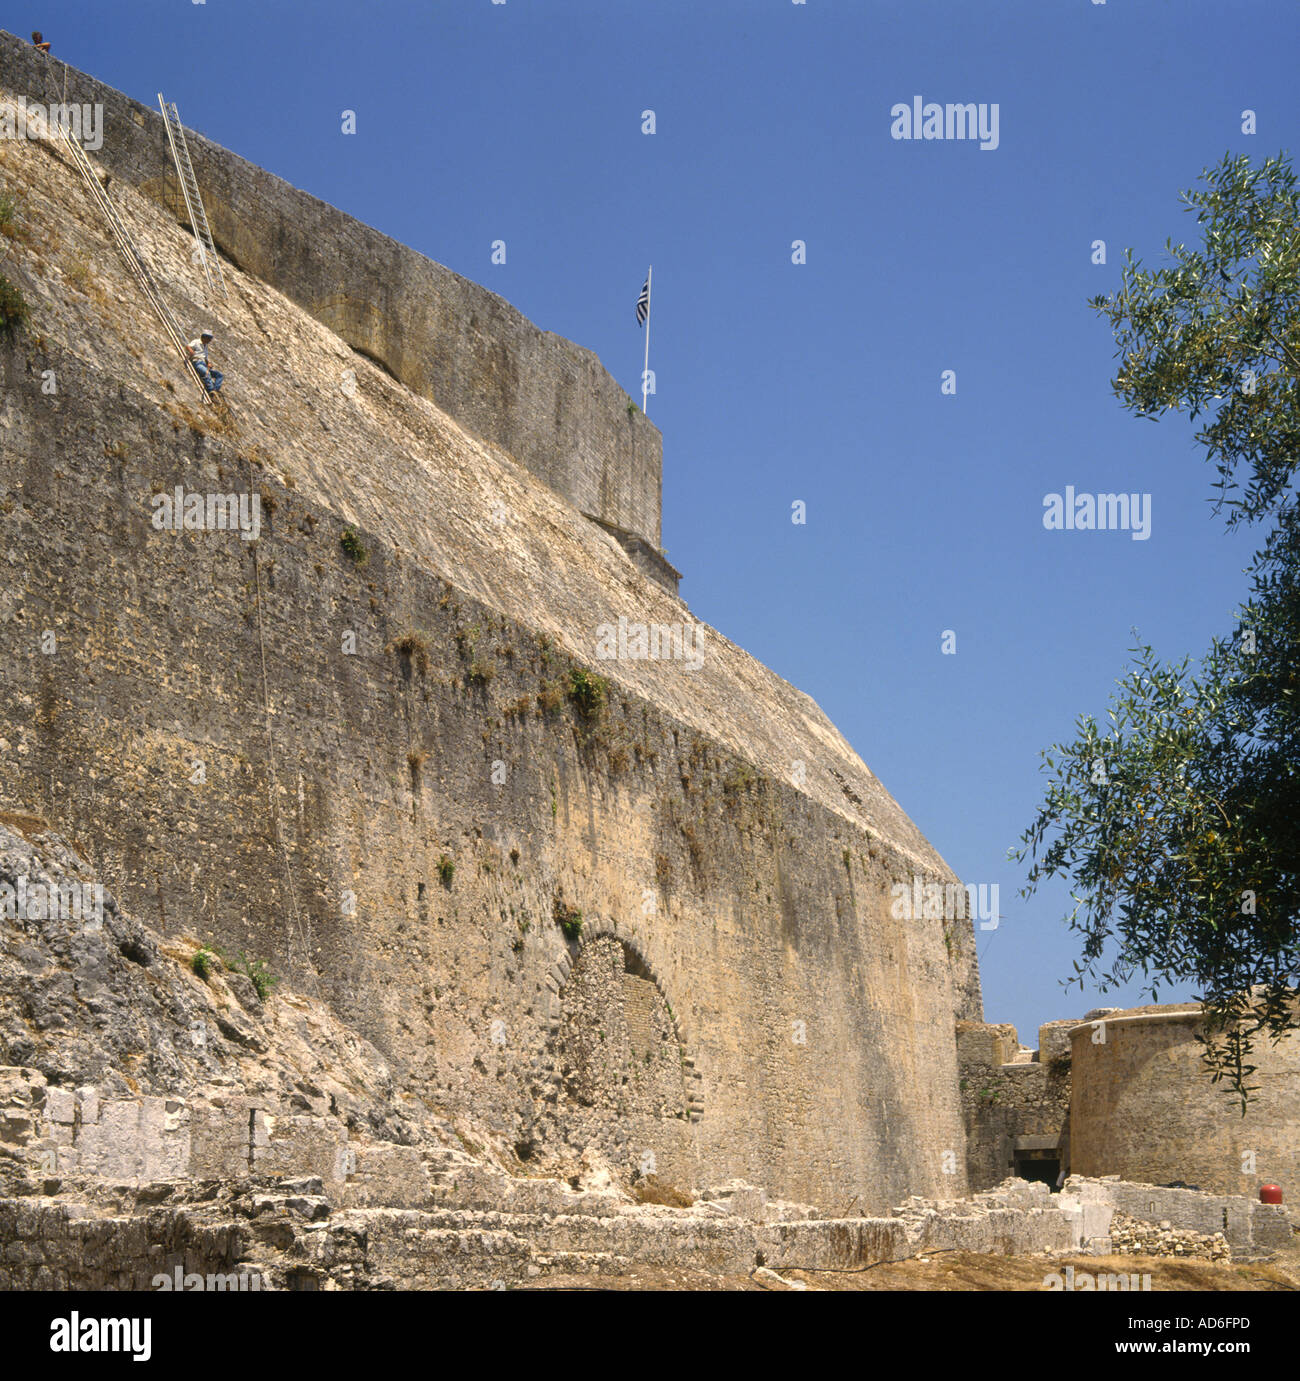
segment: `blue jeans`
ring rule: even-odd
[[[217,391],[221,388],[223,381],[223,374],[201,362],[195,362],[194,366],[208,392],[212,393]]]

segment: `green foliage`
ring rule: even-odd
[[[553,918],[568,940],[577,941],[581,936],[583,917],[581,910],[569,906],[557,895],[554,900],[553,907]]]
[[[1165,242],[1174,266],[1150,271],[1128,250],[1119,293],[1093,298],[1092,306],[1112,324],[1121,366],[1111,386],[1124,405],[1143,417],[1186,409],[1192,420],[1212,409],[1213,416],[1195,437],[1218,468],[1219,503],[1230,507],[1229,526],[1266,516],[1286,495],[1292,481],[1300,435],[1297,384],[1300,346],[1300,213],[1295,176],[1285,156],[1265,160],[1259,169],[1243,154],[1202,173],[1203,188],[1184,191],[1180,197],[1203,231],[1204,245],[1197,249]]]
[[[442,854],[438,862],[437,869],[441,883],[446,888],[450,889],[456,868],[454,862],[448,855]]]
[[[21,290],[4,275],[0,273],[0,335],[12,336],[27,322],[29,315],[27,305]]]
[[[214,951],[205,945],[195,952],[191,961],[191,967],[194,974],[206,983],[211,976],[213,964],[218,957]]]
[[[344,530],[340,538],[340,545],[349,559],[359,565],[364,564],[368,558],[368,553],[355,530],[349,527]]]
[[[69,257],[64,272],[64,281],[79,290],[84,291],[90,282],[90,262],[89,255],[84,252],[74,252]]]
[[[597,718],[603,713],[607,702],[608,686],[606,679],[581,667],[572,667],[569,676],[569,695],[584,718],[589,720]]]
[[[1300,444],[1300,211],[1295,176],[1284,156],[1255,167],[1242,155],[1204,172],[1202,188],[1182,194],[1204,235],[1201,248],[1167,245],[1174,266],[1149,272],[1128,252],[1120,291],[1093,301],[1114,329],[1120,366],[1111,386],[1124,405],[1143,418],[1181,410],[1207,419],[1195,438],[1218,470],[1216,509],[1227,512],[1227,525],[1265,524],[1265,539],[1251,566],[1252,589],[1233,630],[1216,639],[1198,665],[1165,662],[1140,641],[1108,709],[1104,732],[1090,715],[1078,719],[1074,740],[1043,753],[1047,796],[1012,857],[1032,860],[1023,896],[1048,877],[1068,879],[1075,904],[1067,922],[1084,937],[1074,981],[1096,980],[1103,992],[1138,975],[1154,1000],[1161,985],[1192,982],[1206,1008],[1204,1054],[1215,1081],[1226,1078],[1244,1110],[1252,1092],[1250,1055],[1259,1032],[1275,1038],[1300,1024],[1295,998],[1300,971],[1300,502],[1295,483]]]
[[[723,781],[723,792],[729,795],[739,794],[748,790],[755,782],[757,778],[753,768],[746,762],[737,760],[728,770]]]
[[[10,235],[16,226],[19,199],[14,193],[7,191],[0,191],[0,234]]]
[[[274,988],[281,980],[270,972],[266,961],[259,959],[252,959],[241,949],[233,958],[225,952],[213,946],[213,951],[231,971],[242,974],[250,981],[260,1001],[265,1002]]]

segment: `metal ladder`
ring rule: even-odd
[[[211,295],[219,289],[223,298],[228,296],[220,261],[215,248],[188,148],[183,126],[175,103],[166,101],[160,91],[158,99],[193,235]]]
[[[207,390],[195,368],[180,326],[165,302],[154,278],[134,240],[100,182],[80,143],[61,120],[47,121],[52,135],[58,135],[96,204],[108,222],[114,240],[129,270],[157,315],[173,345],[185,363],[185,372],[208,406],[217,407],[216,397]],[[46,53],[47,76],[52,80],[53,74]]]
[[[209,393],[195,370],[181,328],[163,299],[159,288],[131,235],[95,174],[94,170],[76,138],[57,121],[50,123],[62,140],[93,198],[108,222],[114,239],[128,267],[162,324],[170,340],[187,365],[186,372],[209,406],[216,406],[214,395]]]

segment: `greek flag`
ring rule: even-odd
[[[639,325],[645,325],[648,316],[650,296],[650,281],[648,277],[639,296],[636,307],[636,317]]]

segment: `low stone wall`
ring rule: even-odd
[[[638,1203],[597,1176],[576,1188],[562,1181],[515,1178],[455,1150],[359,1144],[343,1152],[343,1180],[306,1177],[273,1181],[263,1174],[199,1185],[185,1179],[125,1187],[84,1175],[72,1182],[10,1183],[18,1196],[0,1200],[0,1288],[172,1289],[178,1277],[187,1289],[490,1288],[548,1275],[617,1275],[635,1267],[688,1268],[736,1278],[764,1269],[842,1273],[941,1250],[1008,1254],[1077,1252],[1089,1212],[1073,1197],[1049,1194],[1045,1186],[1014,1181],[965,1201],[910,1200],[889,1217],[824,1219],[809,1206],[770,1200],[760,1187],[731,1181],[685,1209]],[[148,1162],[136,1140],[119,1147],[119,1164]],[[420,1183],[430,1191],[418,1204]]]
[[[913,1198],[894,1211],[904,1226],[908,1257],[924,1251],[960,1250],[1007,1255],[1080,1249],[1083,1242],[1083,1218],[1079,1204],[1060,1195],[1054,1195],[1046,1185],[1011,1179],[993,1190],[975,1194],[968,1200],[938,1201]]]
[[[1141,1222],[1156,1224],[1168,1223],[1172,1229],[1189,1230],[1208,1237],[1221,1232],[1232,1250],[1235,1259],[1263,1259],[1279,1248],[1292,1246],[1294,1239],[1290,1216],[1285,1205],[1268,1205],[1245,1196],[1219,1195],[1193,1190],[1167,1188],[1109,1178],[1092,1178],[1072,1174],[1065,1182],[1064,1193],[1098,1214],[1089,1222],[1087,1238],[1098,1239],[1109,1237],[1110,1215],[1117,1211]]]
[[[185,1275],[213,1276],[244,1275],[246,1289],[256,1272],[240,1262],[247,1245],[246,1235],[232,1225],[208,1227],[195,1224],[186,1213],[162,1208],[135,1216],[100,1216],[85,1205],[0,1199],[0,1288],[8,1290],[56,1290],[97,1289],[145,1291],[159,1287],[153,1283],[160,1274],[172,1279],[178,1265]],[[241,1288],[237,1283],[213,1288]]]

